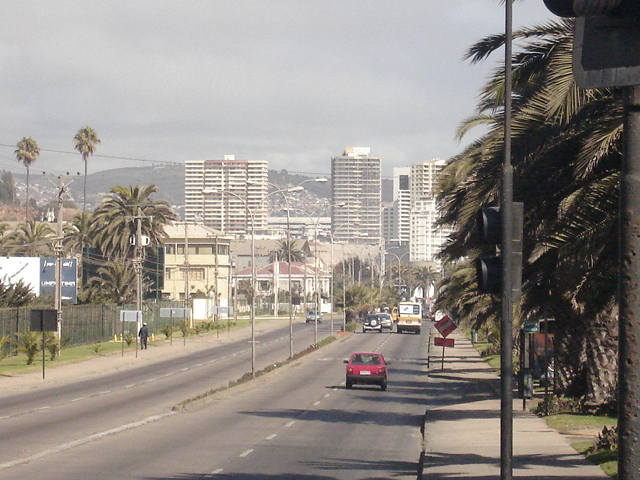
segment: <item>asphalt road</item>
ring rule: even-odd
[[[139,384],[122,382],[105,394],[104,385],[88,385],[86,392],[104,389],[75,401],[77,390],[59,392],[59,402],[44,409],[24,399],[29,407],[21,410],[16,398],[11,404],[12,414],[1,420],[0,479],[240,479],[415,479],[420,437],[419,429],[424,411],[425,367],[425,341],[423,336],[369,333],[348,336],[265,377],[225,392],[184,412],[171,411],[170,406],[187,396],[210,388],[213,377],[225,374],[235,378],[234,367],[246,372],[246,345],[237,345],[241,353],[216,346],[205,358],[201,351],[183,366],[173,365],[172,374]],[[344,366],[341,360],[355,350],[382,352],[392,363],[388,392],[382,392],[376,387],[355,386],[351,391],[344,388]],[[261,339],[261,363],[265,364],[286,358],[288,351],[288,329],[275,331]],[[313,336],[313,326],[296,325],[296,334]],[[161,365],[151,375],[160,375]],[[38,401],[55,401],[51,396]]]

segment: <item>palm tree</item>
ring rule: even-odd
[[[39,158],[40,150],[36,141],[30,137],[24,137],[16,144],[17,148],[14,152],[18,161],[24,165],[26,169],[26,191],[25,214],[25,220],[28,220],[29,198],[29,180],[30,166]]]
[[[110,188],[110,195],[105,197],[95,210],[89,232],[95,247],[99,248],[104,255],[113,258],[124,258],[131,257],[133,250],[130,244],[130,237],[136,234],[136,223],[133,217],[140,214],[146,217],[142,222],[142,234],[148,236],[152,245],[162,245],[165,234],[164,226],[170,222],[177,220],[177,216],[171,209],[167,201],[154,200],[150,197],[159,189],[154,185],[129,187],[117,186]]]
[[[288,261],[289,249],[289,241],[285,238],[279,242],[277,250],[270,252],[270,261],[275,261],[275,258],[282,260]],[[306,259],[303,251],[297,244],[295,240],[291,240],[291,262],[302,262]]]
[[[97,146],[101,141],[98,137],[97,133],[89,126],[85,126],[79,130],[74,137],[74,147],[82,156],[84,164],[83,193],[83,205],[82,212],[86,212],[86,190],[87,168],[88,158],[94,154]]]
[[[55,240],[55,231],[46,223],[37,223],[33,220],[29,220],[24,223],[19,224],[15,231],[7,236],[7,248],[12,255],[25,256],[48,256],[53,255],[53,243]]]
[[[576,87],[571,71],[572,21],[566,20],[515,32],[514,36],[525,41],[522,51],[514,56],[514,93],[512,153],[516,199],[525,201],[524,275],[522,309],[523,317],[555,317],[560,336],[567,341],[558,347],[567,367],[566,386],[590,395],[592,399],[602,399],[604,386],[590,380],[599,376],[598,369],[615,370],[616,359],[602,339],[593,333],[605,327],[615,332],[616,314],[610,306],[616,297],[616,273],[617,243],[610,240],[616,237],[621,154],[622,104],[621,92],[613,89],[583,90]],[[478,114],[464,123],[459,130],[460,137],[477,124],[487,125],[488,132],[451,160],[443,172],[438,200],[443,222],[457,227],[443,250],[442,258],[453,263],[465,257],[472,260],[485,253],[475,226],[475,215],[481,206],[498,204],[503,153],[502,113],[503,71],[497,70],[482,92]],[[504,43],[504,35],[495,35],[482,40],[470,49],[468,57],[475,61],[484,59]],[[481,296],[483,304],[490,303],[480,318],[465,302],[459,308],[461,313],[489,323],[497,321],[499,312],[491,296]],[[446,290],[437,300],[441,306],[448,302]],[[463,288],[475,288],[474,282],[455,283]],[[462,296],[457,290],[458,299],[478,297],[470,293]],[[601,392],[587,392],[588,385],[595,385]],[[600,359],[600,363],[584,361],[588,357]],[[575,384],[582,378],[588,381],[582,385]],[[451,285],[451,276],[442,283]]]
[[[97,276],[91,277],[88,282],[88,289],[92,298],[101,299],[105,301],[114,302],[120,305],[131,303],[135,301],[136,292],[135,288],[136,282],[136,274],[131,264],[123,261],[113,262],[97,270]]]

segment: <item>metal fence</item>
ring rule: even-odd
[[[73,305],[63,306],[62,313],[62,342],[64,346],[84,345],[112,340],[121,334],[123,326],[120,321],[120,310],[135,310],[135,305],[95,304],[87,305]],[[4,346],[4,352],[10,354],[16,354],[18,347],[17,341],[19,334],[30,330],[30,307],[20,307],[16,308],[0,308],[0,336],[5,336],[8,340]],[[148,323],[150,333],[159,334],[164,326],[170,323],[172,319],[160,317],[160,308],[171,307],[183,307],[183,302],[167,302],[157,303],[143,303],[143,320]],[[136,328],[134,324],[125,326],[125,333],[138,334],[131,328]],[[176,326],[180,319],[174,319],[174,323]]]

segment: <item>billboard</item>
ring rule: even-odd
[[[0,282],[7,284],[14,284],[22,280],[24,284],[29,286],[36,296],[55,296],[55,257],[0,257]],[[63,302],[77,303],[77,260],[73,258],[64,258],[62,266],[62,298]]]

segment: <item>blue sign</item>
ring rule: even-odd
[[[62,258],[62,265],[61,293],[63,302],[77,303],[77,260],[74,258]],[[40,296],[55,296],[55,265],[56,261],[54,257],[40,257]]]

